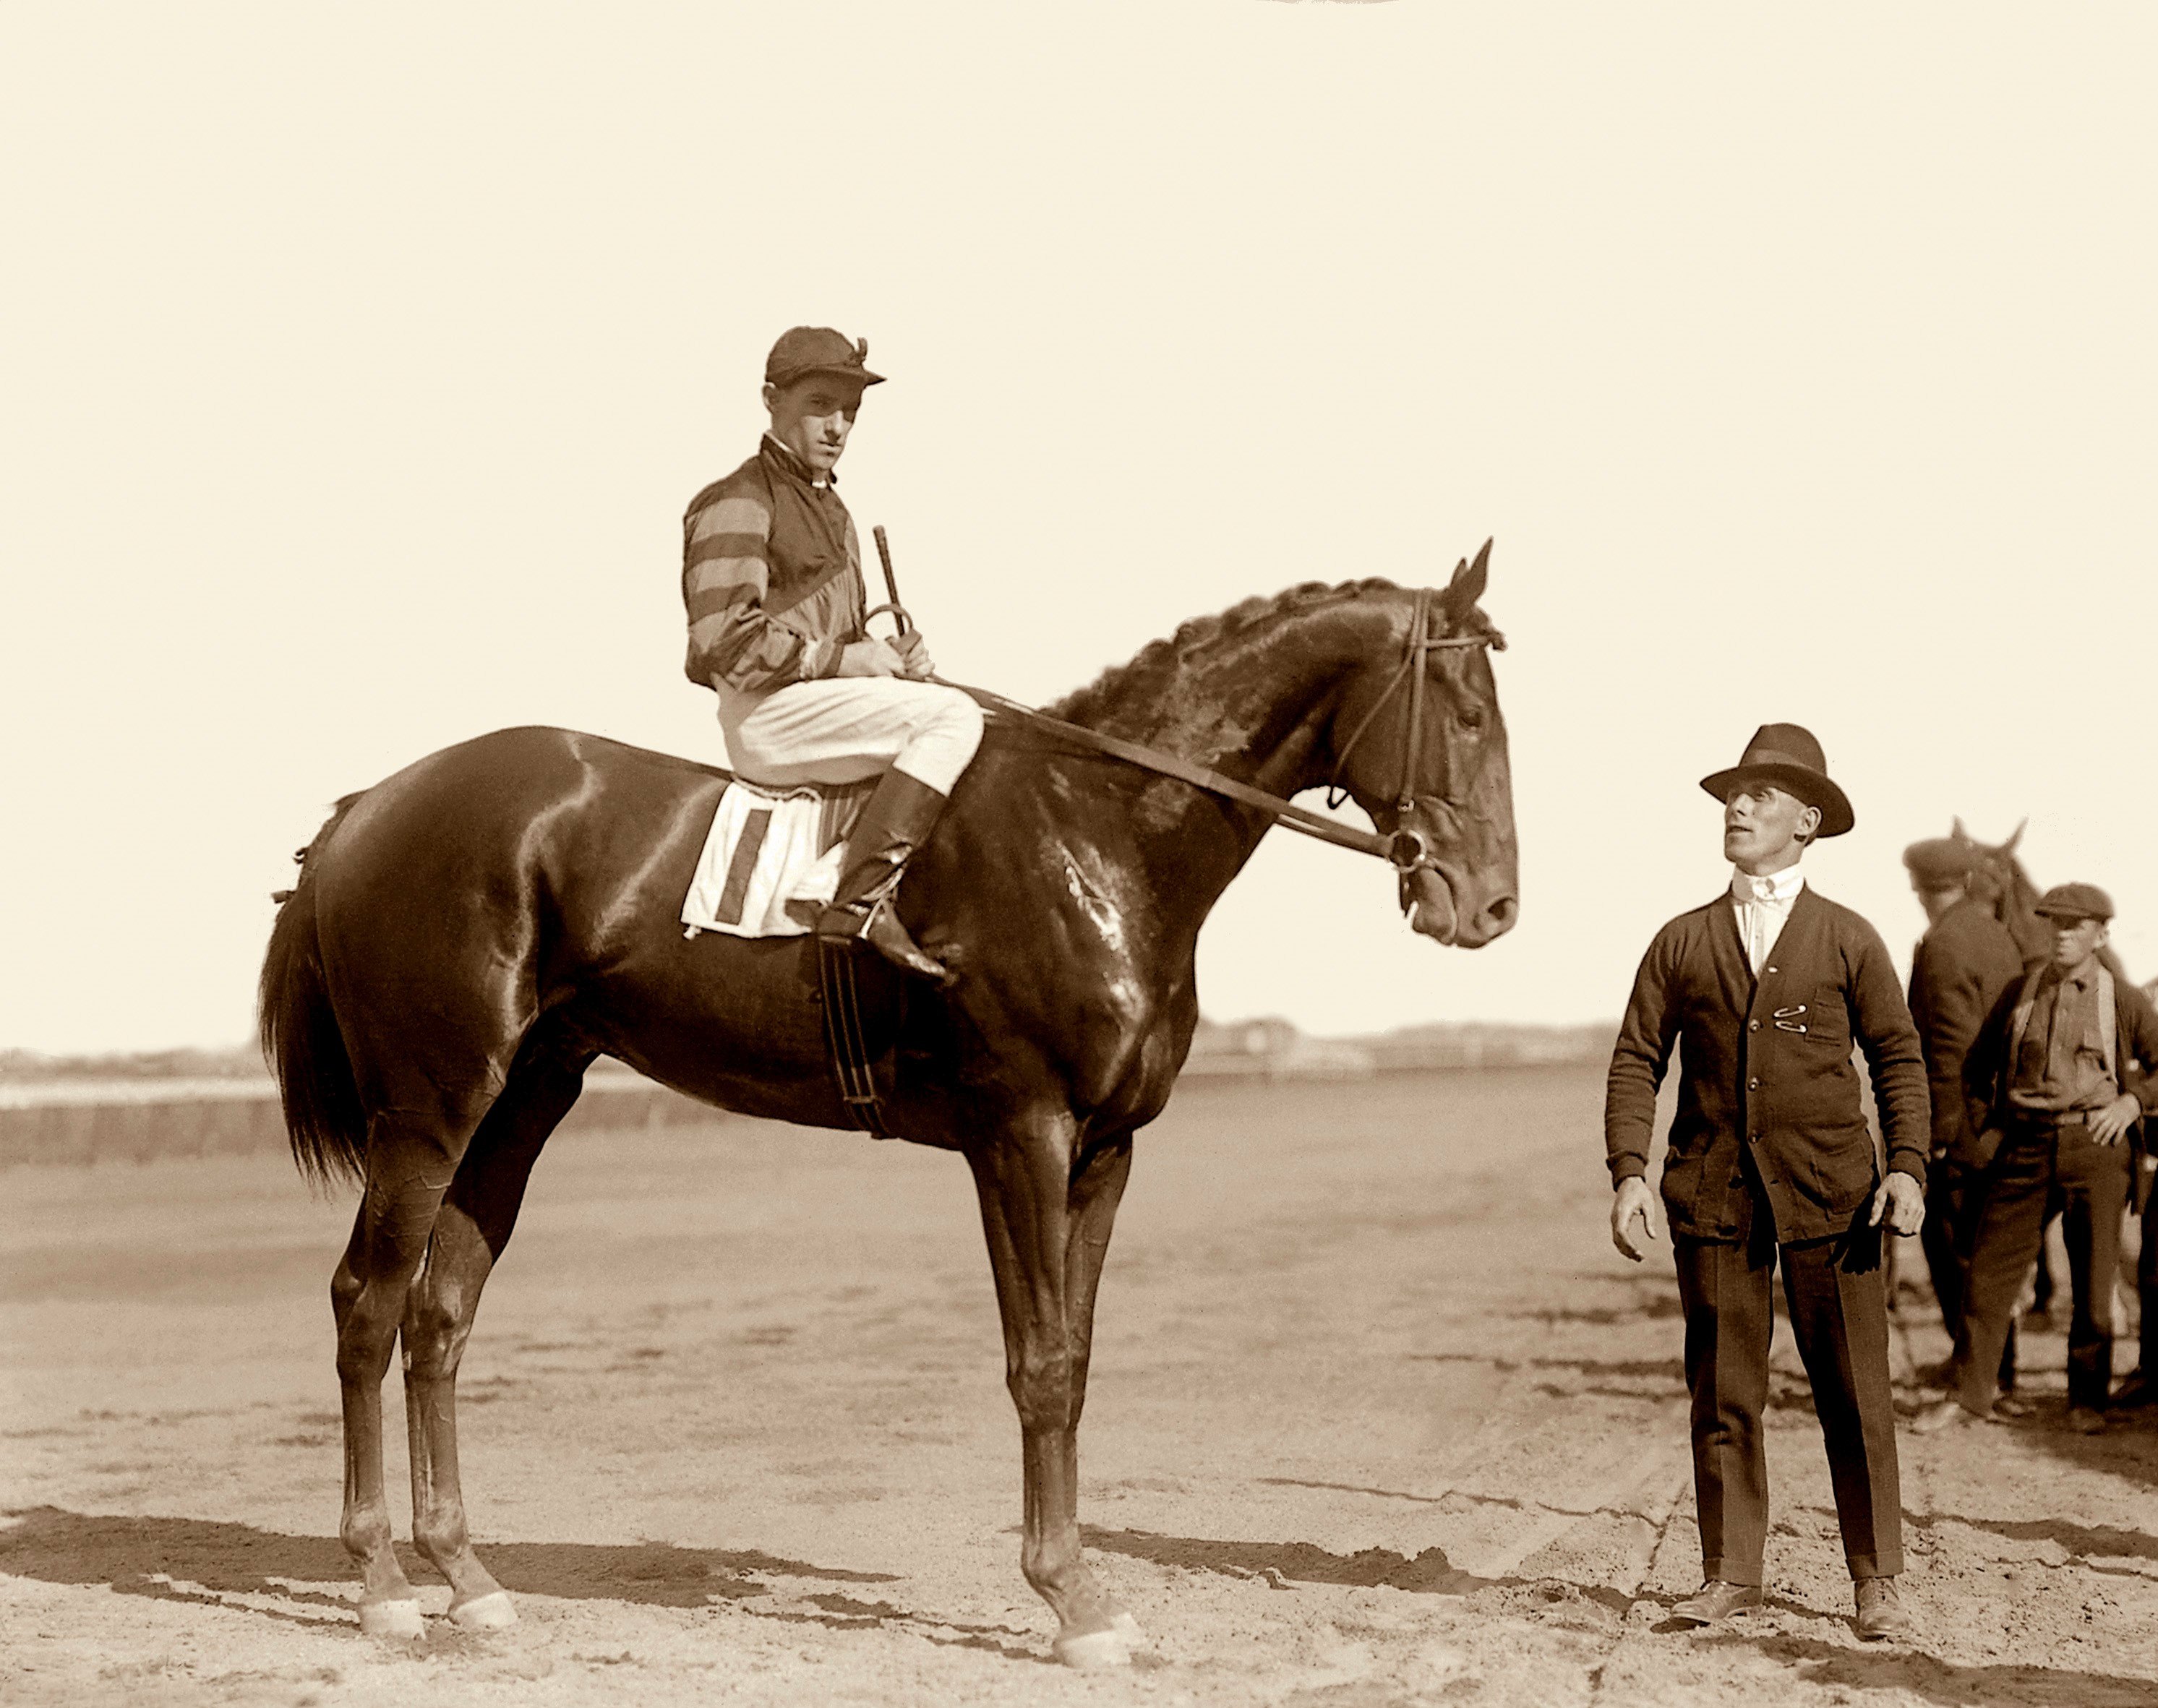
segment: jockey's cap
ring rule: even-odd
[[[866,369],[867,340],[849,340],[834,328],[796,327],[782,334],[771,350],[765,369],[766,383],[783,387],[813,374],[828,374],[856,382],[865,387],[882,382],[884,377]]]

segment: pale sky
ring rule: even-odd
[[[2156,635],[2158,16],[2150,8],[1296,5],[1257,0],[910,6],[828,0],[815,6],[15,6],[0,9],[0,558],[8,574],[0,1045],[59,1051],[235,1042],[247,1035],[272,890],[335,797],[486,729],[544,721],[718,759],[711,697],[683,679],[679,518],[690,494],[754,449],[763,353],[794,323],[865,335],[880,371],[840,472],[857,522],[889,527],[905,591],[946,675],[1041,701],[1194,616],[1305,579],[1438,581],[1488,535],[1522,853],[1519,928],[1475,954],[1411,937],[1381,864],[1276,831],[1216,912],[1200,943],[1201,1003],[1216,1018],[1277,1013],[1321,1034],[1472,1018],[1562,1022],[1615,1015],[1655,927],[1722,885],[1717,807],[1696,785],[1769,720],[1810,725],[1857,808],[1857,830],[1808,856],[1815,886],[1869,916],[1902,958],[1921,924],[1898,855],[1957,815],[1994,839],[2024,819],[2033,875],[2108,886],[2130,972],[2158,974],[2158,873],[2145,658]]]

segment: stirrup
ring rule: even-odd
[[[903,970],[947,986],[955,978],[950,969],[922,951],[899,921],[887,895],[876,897],[864,911],[854,906],[829,908],[818,923],[817,936],[829,942],[864,942]]]

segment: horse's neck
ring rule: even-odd
[[[1337,606],[1297,614],[1203,645],[1178,662],[1167,679],[1133,680],[1119,699],[1087,711],[1092,726],[1163,751],[1286,798],[1325,781],[1324,733],[1335,695],[1347,670],[1383,642],[1385,612]],[[1193,786],[1154,776],[1135,766],[1101,775],[1125,805],[1113,819],[1070,821],[1068,833],[1136,859],[1161,916],[1165,942],[1192,938],[1273,822],[1261,811],[1238,807]]]
[[[1286,797],[1324,781],[1320,767],[1321,736],[1332,697],[1347,669],[1383,642],[1386,613],[1348,602],[1289,613],[1200,646],[1177,663],[1166,683],[1128,694],[1087,720],[1096,726]]]

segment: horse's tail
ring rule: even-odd
[[[265,1058],[278,1081],[290,1144],[302,1174],[319,1185],[341,1176],[357,1183],[364,1178],[366,1119],[350,1060],[329,996],[320,948],[317,916],[318,885],[311,862],[360,797],[357,794],[343,798],[305,851],[295,890],[284,895],[267,949],[260,983],[260,1036]]]

